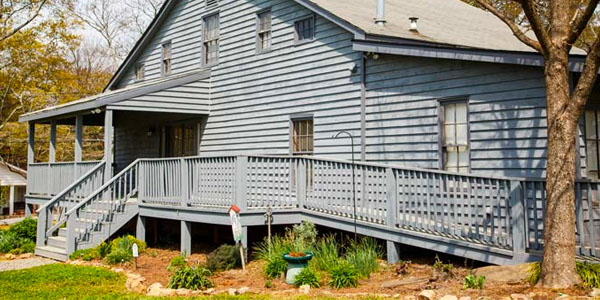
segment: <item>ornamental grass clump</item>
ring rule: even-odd
[[[313,258],[310,263],[312,267],[319,271],[329,272],[337,264],[340,259],[339,250],[340,246],[335,237],[335,235],[327,235],[317,241],[313,251]]]
[[[183,253],[179,255],[178,255],[171,259],[168,266],[167,265],[167,270],[170,272],[175,272],[179,269],[183,267],[187,266],[185,255]]]
[[[348,262],[355,267],[360,277],[366,278],[370,276],[370,274],[377,271],[379,267],[378,259],[382,257],[382,251],[374,238],[364,237],[357,241],[351,240],[348,245],[345,257]]]
[[[351,287],[357,287],[358,283],[359,274],[355,266],[351,264],[346,261],[340,261],[330,272],[330,280],[329,285],[332,287],[337,289]]]
[[[272,236],[270,244],[267,238],[259,243],[255,248],[255,256],[260,259],[265,261],[266,263],[265,267],[263,271],[267,278],[280,278],[287,270],[287,262],[283,258],[283,254],[293,251],[293,247],[292,243],[288,238],[279,236]]]
[[[320,286],[319,280],[320,281],[318,274],[311,268],[304,268],[301,272],[296,275],[295,280],[295,285],[299,287],[305,285],[307,285],[313,288],[319,288]]]
[[[168,287],[174,289],[181,289],[179,288],[194,290],[205,290],[214,286],[214,284],[208,279],[212,274],[210,270],[199,266],[193,267],[189,267],[185,266],[185,267],[180,268],[170,277]]]
[[[143,253],[146,248],[146,243],[137,239],[130,235],[117,238],[110,243],[110,253],[107,254],[105,258],[106,263],[111,264],[117,264],[129,262],[133,260],[133,255],[132,250],[135,243],[138,247],[138,253]]]

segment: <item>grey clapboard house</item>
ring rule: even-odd
[[[182,251],[191,252],[191,222],[228,225],[227,209],[234,204],[242,208],[243,227],[264,225],[264,210],[273,208],[275,224],[294,224],[306,219],[324,226],[351,231],[356,220],[359,233],[387,240],[388,261],[398,260],[398,244],[403,243],[492,263],[507,264],[538,259],[543,241],[546,148],[545,93],[542,57],[520,43],[503,23],[490,14],[456,0],[228,0],[168,0],[101,95],[22,115],[20,121],[30,123],[27,206],[39,205],[37,254],[64,260],[75,250],[94,246],[137,217],[137,236],[146,237],[145,219],[149,217],[180,221]],[[577,197],[577,256],[596,257],[600,246],[598,199],[599,134],[597,103],[594,98],[581,124]],[[82,161],[82,126],[105,126],[105,153],[103,161]],[[75,162],[55,162],[55,134],[57,125],[75,126]],[[35,127],[47,123],[51,129],[49,162],[37,162],[34,157]],[[570,61],[574,81],[581,69],[584,57],[576,48]],[[353,189],[356,193],[356,214],[353,205]],[[334,138],[342,130],[354,138],[344,135]],[[349,161],[354,151],[357,162]]]

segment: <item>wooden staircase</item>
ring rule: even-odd
[[[139,213],[136,196],[137,192],[137,161],[85,197],[79,197],[79,202],[73,203],[73,194],[78,188],[86,183],[87,179],[100,169],[100,168],[91,171],[51,200],[38,210],[38,225],[37,242],[35,254],[41,256],[61,261],[66,261],[71,253],[77,250],[92,248],[106,240]]]

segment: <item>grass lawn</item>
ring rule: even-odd
[[[159,299],[128,292],[125,287],[125,276],[101,268],[60,264],[54,264],[23,270],[0,272],[0,299],[13,300],[28,299],[130,299],[134,300],[153,299]],[[182,298],[163,298],[167,299],[181,299],[218,300],[233,299],[248,300],[269,299],[273,300],[286,299],[302,300],[307,299],[316,299],[303,296],[296,296],[274,297],[266,295],[246,295],[236,296],[219,295],[210,297]],[[317,298],[321,299],[342,299],[340,298]],[[363,299],[377,299],[368,297]]]

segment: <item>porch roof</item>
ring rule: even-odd
[[[26,176],[27,172],[17,167],[10,164],[4,162],[0,162],[0,186],[26,186],[27,182]]]
[[[173,105],[157,108],[148,102],[157,102],[155,101],[144,99],[144,96],[151,96],[160,97],[159,93],[165,90],[169,90],[206,79],[210,77],[210,70],[201,70],[172,76],[155,80],[151,80],[131,85],[121,89],[109,91],[82,99],[24,114],[19,117],[19,122],[42,122],[53,119],[57,119],[68,118],[80,114],[87,114],[94,110],[109,106],[113,109],[145,111],[155,111],[158,109],[165,112],[181,112],[177,105]],[[207,99],[200,99],[195,105],[195,109],[187,110],[191,113],[199,113],[208,114],[209,110],[209,105]],[[118,105],[122,102],[126,102],[135,98],[140,98],[135,106],[131,105]],[[199,87],[204,88],[208,90],[208,87]]]

